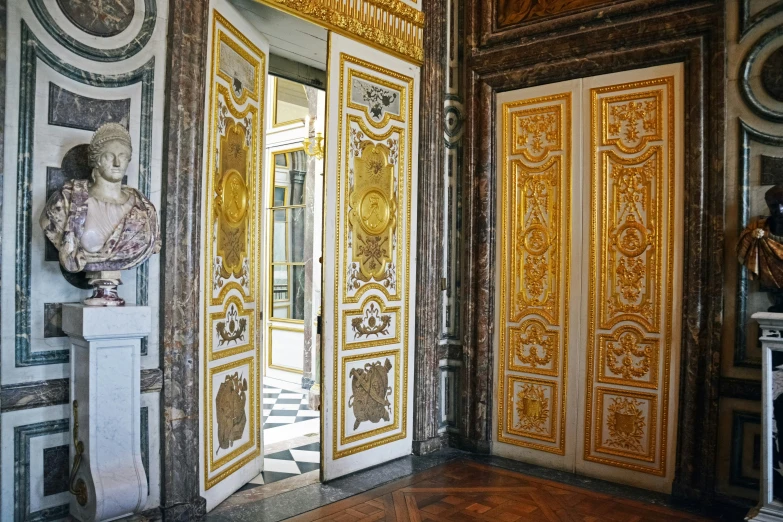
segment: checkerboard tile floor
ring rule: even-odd
[[[239,490],[243,491],[319,469],[320,465],[320,441],[306,445],[270,454],[264,456],[264,471]]]
[[[265,443],[281,440],[288,440],[307,435],[312,437],[313,425],[304,421],[317,421],[321,412],[308,409],[307,394],[272,386],[264,385],[263,396],[263,426]],[[320,468],[320,441],[264,455],[264,471],[239,490],[244,491],[316,470]]]
[[[309,409],[307,395],[282,389],[264,385],[263,402],[263,429],[266,430],[282,426],[313,419],[319,417],[320,413]]]

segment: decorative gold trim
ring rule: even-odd
[[[256,405],[256,396],[258,392],[258,381],[252,381],[258,374],[257,370],[258,366],[255,362],[255,357],[252,356],[209,369],[206,380],[205,411],[208,421],[204,423],[207,436],[209,451],[209,465],[204,467],[205,489],[209,489],[248,462],[261,454],[261,448],[258,444],[257,430]],[[249,370],[247,376],[249,383],[248,390],[255,390],[255,393],[249,393],[248,407],[249,417],[248,421],[249,439],[246,443],[223,456],[215,460],[212,383],[214,374],[231,370],[242,366],[248,366]],[[238,456],[255,447],[255,449],[238,462],[234,463],[228,468],[210,479],[209,473],[219,468]]]
[[[251,42],[217,11],[212,9],[212,31],[213,39],[211,53],[209,105],[206,114],[209,115],[207,144],[208,148],[208,165],[214,165],[218,136],[219,98],[222,94],[228,109],[239,120],[250,114],[253,119],[254,134],[252,142],[255,150],[252,156],[254,170],[250,186],[247,212],[252,216],[248,231],[249,240],[248,259],[249,294],[235,282],[225,285],[216,299],[214,294],[212,277],[214,269],[214,194],[215,172],[210,168],[205,172],[206,222],[204,237],[205,244],[203,321],[209,323],[204,329],[205,340],[204,375],[209,376],[218,369],[211,368],[213,341],[210,307],[222,306],[227,295],[233,290],[251,315],[255,319],[257,311],[254,304],[262,302],[257,297],[260,293],[260,243],[257,239],[260,215],[256,204],[258,185],[261,176],[264,110],[266,55]],[[248,103],[242,112],[237,109],[225,81],[225,75],[217,73],[221,40],[226,42],[246,60],[259,65],[256,74],[257,81],[253,100],[258,106]],[[212,400],[211,380],[204,388],[203,402],[204,458],[203,464],[204,488],[208,490],[262,454],[259,446],[211,477],[213,459],[212,436],[214,432],[211,406]],[[254,441],[261,441],[261,427],[255,417],[256,398],[260,398],[261,356],[258,332],[254,327],[251,349],[241,353],[248,353],[255,348],[253,355],[243,360],[253,360],[254,374],[248,374],[248,380],[254,385],[248,389],[251,401],[250,409],[253,419],[248,428]],[[232,39],[238,40],[260,59],[255,59],[244,49],[235,45]]]
[[[503,126],[500,191],[500,226],[497,234],[500,239],[500,295],[499,318],[503,325],[499,327],[498,386],[497,429],[498,441],[518,446],[565,456],[566,405],[568,377],[569,316],[567,308],[570,298],[571,232],[571,216],[570,211],[572,199],[571,177],[572,153],[571,92],[504,103],[501,109]],[[549,314],[542,315],[542,307],[526,307],[516,311],[516,306],[509,303],[509,290],[516,275],[509,273],[509,263],[516,268],[516,254],[510,246],[515,241],[508,232],[510,220],[515,223],[517,219],[512,219],[514,194],[517,189],[517,177],[511,175],[511,170],[522,166],[529,171],[544,171],[554,165],[559,165],[559,193],[554,204],[560,211],[556,223],[557,245],[561,250],[556,254],[562,258],[556,266],[557,293],[562,289],[563,297]],[[557,354],[562,356],[548,375],[560,378],[556,381],[546,381],[526,376],[513,376],[513,378],[552,384],[560,395],[559,416],[552,416],[552,426],[558,437],[549,445],[509,437],[504,430],[511,417],[506,387],[512,376],[508,376],[506,365],[512,354],[506,354],[510,337],[509,323],[517,323],[529,316],[547,327],[546,332],[557,332],[562,338],[556,349]],[[549,148],[548,154],[557,153],[542,166],[529,166],[520,158],[512,159],[516,149],[521,156],[527,157],[517,145],[512,123],[516,112],[534,116],[552,107],[534,108],[545,103],[556,104],[563,109],[554,112],[559,115],[558,128],[560,136],[551,141],[557,144]],[[533,371],[529,368],[507,368],[522,373],[545,374],[543,370]],[[546,157],[536,153],[529,157],[543,161]],[[524,107],[530,108],[514,111]]]
[[[215,53],[217,62],[215,69],[217,76],[224,80],[228,85],[232,85],[233,80],[220,69],[221,58],[220,49],[220,44],[224,43],[252,65],[254,70],[255,90],[243,88],[241,94],[238,98],[235,92],[232,88],[232,98],[240,106],[244,104],[248,97],[252,100],[258,102],[260,93],[264,89],[258,89],[260,83],[263,83],[264,79],[259,76],[259,69],[262,63],[255,59],[233,40],[229,39],[225,33],[221,32],[217,35],[214,31],[214,21],[218,21],[227,27],[231,24],[215,10],[215,17],[213,23],[213,34],[217,41],[215,49]],[[254,52],[259,55],[263,55],[254,44],[240,33],[233,35]]]
[[[343,357],[341,371],[342,380],[339,387],[341,395],[345,393],[346,382],[346,371],[347,363],[359,360],[368,360],[379,359],[383,357],[394,357],[394,367],[393,410],[394,419],[392,424],[366,432],[361,433],[346,437],[345,430],[345,414],[347,406],[347,397],[344,396],[340,408],[340,446],[374,437],[400,428],[399,410],[400,406],[400,397],[403,396],[403,419],[406,414],[407,408],[405,401],[406,392],[398,389],[400,384],[399,371],[401,359],[399,350],[389,350],[387,351],[377,352]],[[403,430],[399,433],[358,446],[334,452],[334,460],[405,438],[406,435],[404,425]],[[407,361],[403,361],[405,368],[407,374]],[[335,438],[335,448],[337,443]]]
[[[657,404],[658,398],[656,394],[636,392],[626,390],[597,387],[596,392],[597,409],[596,413],[595,436],[596,446],[594,451],[621,457],[653,463],[655,459],[657,424]],[[607,394],[629,399],[636,399],[648,401],[648,412],[647,421],[640,430],[642,435],[646,435],[649,443],[646,453],[635,452],[609,447],[602,436],[604,424],[604,399]],[[613,459],[602,459],[598,456],[590,459],[615,466],[618,462]],[[608,429],[609,418],[606,419]]]
[[[508,369],[511,371],[552,376],[558,376],[560,372],[558,366],[561,347],[559,336],[560,332],[550,328],[542,321],[532,316],[517,327],[509,326],[507,335],[509,340],[508,361]],[[541,349],[515,350],[513,344],[516,340],[523,344],[538,344],[543,350],[543,354]],[[531,336],[542,337],[539,343],[525,343]],[[546,346],[548,340],[551,346],[548,350]],[[522,335],[526,335],[527,339],[522,339]],[[517,360],[521,360],[522,364],[517,364]]]
[[[406,99],[404,95],[404,88],[398,84],[386,81],[381,78],[376,77],[355,69],[349,69],[347,105],[350,108],[364,113],[366,119],[371,125],[377,129],[382,129],[392,120],[404,123],[405,107]],[[398,116],[386,111],[383,118],[380,122],[375,122],[371,116],[368,107],[360,105],[352,101],[353,97],[353,80],[354,78],[381,85],[389,89],[397,92],[400,100],[400,115]]]
[[[405,263],[404,280],[396,284],[398,300],[400,284],[404,285],[402,302],[406,312],[409,305],[410,246],[411,242],[410,225],[411,221],[412,161],[411,153],[413,149],[412,136],[414,91],[414,79],[344,53],[340,53],[339,70],[338,138],[336,163],[337,167],[336,182],[335,227],[338,232],[344,227],[343,237],[347,239],[347,227],[343,210],[343,178],[348,179],[348,171],[347,156],[345,165],[341,170],[343,154],[347,152],[349,126],[344,127],[344,119],[347,113],[345,81],[346,77],[346,64],[350,64],[370,70],[407,84],[407,158],[404,147],[405,139],[404,129],[396,129],[400,134],[399,166],[405,160],[407,170],[405,174],[406,186],[402,187],[403,172],[399,169],[397,176],[400,189],[404,189],[405,197],[398,195],[400,206],[405,205]],[[401,433],[342,451],[337,450],[338,430],[338,399],[342,401],[343,387],[333,393],[332,440],[332,458],[335,460],[398,440],[404,439],[407,435],[408,340],[409,336],[409,322],[405,320],[403,328],[400,357],[403,367],[403,380],[401,394],[402,411],[401,416],[402,428]],[[347,243],[338,239],[335,255],[337,258],[334,264],[334,333],[335,347],[333,357],[333,383],[339,383],[340,352],[345,348],[336,341],[342,338],[339,334],[341,324],[337,319],[340,315],[340,301],[335,297],[343,295],[343,304],[357,303],[367,289],[374,288],[371,284],[365,285],[351,298],[347,298],[341,290],[345,285],[341,283],[341,272],[347,268]],[[402,220],[398,218],[397,249],[401,248]],[[388,299],[392,299],[382,285],[377,285]],[[361,127],[362,121],[358,119],[361,129],[372,137],[368,128]],[[347,114],[348,121],[358,117]],[[398,271],[400,267],[401,251],[398,258]],[[329,58],[331,68],[331,52],[330,48]],[[322,421],[322,428],[326,425]]]
[[[260,3],[272,6],[314,23],[320,26],[397,56],[416,65],[423,65],[423,34],[425,18],[423,12],[409,6],[398,0],[255,0]]]
[[[343,311],[343,335],[342,344],[343,350],[351,350],[397,344],[400,344],[400,330],[401,326],[400,317],[400,307],[387,307],[379,297],[372,295],[360,304],[357,310]],[[361,317],[364,313],[365,308],[369,302],[377,304],[381,314],[394,314],[395,318],[394,326],[395,330],[395,334],[393,338],[351,342],[346,342],[346,331],[348,324],[348,320],[352,317]]]
[[[590,238],[588,295],[596,296],[595,300],[590,300],[588,316],[587,390],[585,398],[584,443],[584,460],[660,476],[666,476],[669,393],[673,327],[674,243],[674,223],[676,186],[674,129],[675,121],[674,76],[591,89],[591,178],[598,181],[592,182]],[[598,267],[602,265],[597,247],[601,223],[607,223],[607,205],[601,205],[600,195],[603,191],[604,183],[598,179],[600,173],[604,176],[604,169],[599,167],[600,159],[605,153],[600,148],[603,138],[602,129],[608,120],[600,95],[619,91],[646,88],[651,86],[661,86],[660,92],[666,91],[666,109],[667,121],[659,125],[660,140],[665,140],[667,148],[661,162],[667,165],[668,186],[665,201],[662,195],[663,184],[659,183],[659,205],[667,204],[667,226],[666,230],[657,222],[660,232],[665,232],[668,241],[665,280],[666,287],[665,336],[661,339],[664,349],[658,360],[663,360],[662,390],[658,396],[661,404],[660,443],[658,447],[657,464],[655,468],[597,456],[591,454],[594,434],[592,428],[595,384],[596,344],[599,340],[596,334],[601,325],[597,325],[597,316],[605,298],[600,280],[606,275],[597,273]],[[657,241],[659,256],[663,239],[659,237]],[[638,98],[641,94],[633,93],[630,98]],[[664,112],[660,105],[658,113]]]
[[[611,334],[599,334],[599,369],[598,382],[624,385],[642,388],[658,389],[660,339],[645,336],[643,332],[634,325],[623,325]],[[610,348],[609,343],[616,343]],[[618,344],[623,351],[617,349]],[[642,380],[646,375],[648,380]]]
[[[226,308],[224,310],[210,314],[209,333],[210,342],[208,346],[208,355],[210,362],[242,353],[253,350],[254,341],[256,340],[255,327],[255,309],[245,310],[239,297],[235,295],[231,295],[225,303]],[[224,317],[231,303],[237,307],[239,319],[244,315],[248,316],[247,336],[247,344],[215,351],[213,347],[214,338],[212,336],[214,324],[218,320]]]
[[[294,373],[302,375],[304,370],[275,364],[274,365],[272,355],[273,355],[272,336],[272,330],[286,331],[300,333],[304,334],[304,326],[302,321],[302,327],[300,328],[276,325],[270,321],[268,324],[267,356],[266,367],[270,369]]]
[[[546,405],[539,404],[539,409],[549,417],[551,429],[548,434],[538,434],[532,431],[522,429],[513,425],[513,415],[509,414],[506,418],[506,432],[522,437],[530,438],[552,443],[557,443],[557,403],[559,383],[556,381],[552,381],[524,376],[525,377],[510,375],[507,378],[507,384],[508,388],[507,395],[503,400],[507,401],[506,408],[511,409],[515,406],[514,394],[515,394],[514,384],[519,383],[534,387],[540,388],[544,386],[550,388],[550,399],[551,405]],[[551,446],[543,446],[550,452],[556,453]]]

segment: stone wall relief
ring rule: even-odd
[[[38,219],[47,200],[67,183],[89,179],[88,147],[92,134],[105,123],[116,123],[129,133],[133,151],[122,184],[137,192],[160,210],[161,158],[163,123],[163,82],[165,68],[168,3],[158,0],[120,0],[105,8],[112,15],[101,20],[89,15],[95,8],[92,2],[29,0],[7,3],[6,35],[6,121],[14,122],[4,133],[6,157],[15,168],[4,173],[7,200],[3,207],[4,237],[15,238],[3,243],[3,280],[13,283],[3,287],[3,300],[13,305],[3,308],[3,334],[2,391],[21,397],[56,388],[69,374],[67,339],[61,329],[62,303],[80,301],[89,295],[83,273],[61,272],[57,251],[38,226]],[[3,410],[2,425],[29,442],[18,446],[3,437],[3,446],[11,449],[3,458],[3,476],[15,477],[3,492],[0,512],[21,520],[56,520],[67,514],[69,494],[57,484],[67,483],[68,461],[68,420],[70,409],[56,405],[54,393],[50,405],[18,412]],[[142,458],[148,481],[147,509],[156,507],[160,501],[159,393],[142,386],[141,423]],[[122,274],[121,296],[130,304],[149,305],[157,315],[158,303],[159,260],[157,256]],[[141,363],[148,378],[159,366],[157,320],[150,335],[141,344]],[[15,474],[16,465],[26,465],[25,475]],[[58,431],[64,420],[65,432]],[[34,486],[44,482],[44,490]]]
[[[726,283],[721,376],[736,386],[723,388],[721,394],[716,489],[722,495],[758,499],[761,455],[760,444],[753,445],[761,426],[759,381],[761,377],[761,346],[758,322],[750,317],[755,313],[768,310],[772,302],[764,286],[748,277],[747,271],[737,263],[736,249],[741,232],[759,216],[769,214],[763,196],[771,186],[782,183],[780,160],[783,156],[783,98],[780,94],[781,79],[777,65],[783,52],[783,2],[758,0],[729,0],[726,7],[728,13],[726,31],[728,64],[727,111],[726,212],[725,249]],[[754,390],[751,395],[737,391]]]

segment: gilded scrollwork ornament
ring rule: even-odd
[[[517,393],[516,400],[516,410],[519,421],[517,427],[524,431],[538,433],[546,433],[550,414],[550,405],[544,387],[540,385],[525,383]]]
[[[609,415],[607,417],[606,426],[610,437],[605,441],[605,445],[635,452],[643,452],[642,440],[645,434],[646,423],[641,408],[642,402],[630,397],[614,397],[608,408]]]
[[[357,317],[352,320],[351,325],[354,331],[356,338],[384,335],[388,335],[392,319],[391,315],[381,313],[379,306],[372,301],[361,317]]]
[[[353,256],[353,261],[357,264],[358,272],[356,279],[365,283],[371,280],[382,281],[386,275],[387,264],[391,262],[393,253],[393,240],[397,219],[397,206],[394,183],[394,164],[389,159],[391,150],[386,144],[365,140],[353,147],[353,183],[350,189],[348,218]]]

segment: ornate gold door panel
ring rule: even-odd
[[[349,39],[331,33],[330,38],[327,140],[324,235],[324,310],[323,437],[323,476],[327,480],[405,455],[411,452],[412,385],[408,374],[413,361],[415,249],[416,181],[419,68]]]
[[[498,354],[495,378],[497,404],[495,453],[516,458],[525,447],[524,457],[533,463],[572,469],[574,449],[566,445],[567,426],[575,426],[576,418],[569,377],[574,338],[579,325],[578,307],[569,307],[572,286],[578,285],[579,272],[571,269],[574,254],[571,238],[579,213],[572,201],[579,201],[580,186],[572,183],[580,143],[574,141],[574,129],[579,127],[579,80],[498,95],[499,195],[497,308],[498,312]]]
[[[210,509],[259,473],[263,464],[260,409],[261,399],[260,346],[261,264],[260,246],[262,211],[261,207],[264,91],[268,45],[261,35],[244,21],[234,8],[220,0],[212,12],[211,27],[211,56],[207,108],[207,153],[205,165],[203,216],[203,287],[202,418],[202,493]]]
[[[495,453],[664,491],[671,489],[674,427],[670,420],[676,413],[677,363],[679,358],[681,274],[680,258],[682,195],[681,66],[672,65],[498,94],[499,182],[497,336]]]
[[[591,180],[589,224],[584,237],[589,243],[589,275],[587,283],[586,370],[582,447],[582,459],[576,467],[588,473],[631,482],[652,489],[669,490],[673,476],[678,364],[681,321],[682,155],[681,65],[672,65],[584,80],[583,91],[590,101],[590,120],[589,144],[585,144]]]

